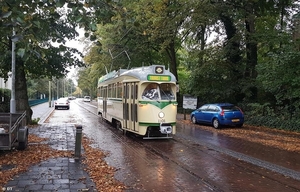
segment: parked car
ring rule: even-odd
[[[238,127],[242,127],[244,123],[244,114],[240,108],[232,104],[228,103],[216,103],[214,104],[206,104],[202,106],[196,110],[191,113],[191,120],[194,124],[199,123],[210,124],[216,129],[222,127],[220,126],[228,125],[232,125]]]
[[[67,98],[70,100],[75,100],[77,98],[75,96],[71,96]]]
[[[68,98],[61,98],[57,99],[54,103],[55,110],[56,109],[63,108],[70,109],[70,102]]]
[[[86,102],[90,102],[91,101],[90,96],[84,96],[83,101]]]

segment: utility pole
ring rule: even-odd
[[[15,43],[13,39],[15,35],[15,31],[13,27],[13,35],[11,39],[12,39],[12,88],[11,92],[10,109],[10,113],[16,113],[16,108],[15,91],[15,75],[16,71],[15,64]]]
[[[51,107],[51,97],[52,99],[51,90],[51,80],[49,80],[49,107]]]

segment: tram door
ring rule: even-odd
[[[103,87],[103,108],[102,117],[106,119],[107,117],[107,87]]]
[[[123,106],[123,124],[125,128],[130,130],[133,131],[138,131],[137,114],[137,83],[124,83],[123,86],[124,91]]]

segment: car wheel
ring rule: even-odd
[[[194,117],[193,115],[191,119],[193,124],[196,124],[197,122],[196,117],[195,119],[195,115]]]
[[[214,118],[212,124],[215,129],[221,128],[220,127],[219,121],[216,117],[215,120]]]

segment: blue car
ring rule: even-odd
[[[191,116],[191,121],[195,124],[197,123],[210,124],[215,128],[217,129],[224,125],[230,125],[238,127],[242,127],[244,122],[244,115],[241,109],[238,107],[232,104],[228,103],[216,103],[214,104],[206,104],[202,106],[196,110],[191,113],[190,118]]]

